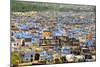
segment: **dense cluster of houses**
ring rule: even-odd
[[[61,63],[78,62],[95,61],[96,49],[96,41],[95,24],[95,16],[94,12],[76,12],[78,13],[70,12],[56,12],[58,11],[52,12],[37,12],[34,11],[30,12],[13,12],[11,16],[11,38],[12,52],[14,52],[19,53],[21,58],[22,58],[20,62],[18,63],[24,63],[33,62],[33,64],[54,64]],[[37,61],[37,63],[34,63],[34,61]]]

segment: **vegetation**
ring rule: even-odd
[[[12,2],[11,6],[11,10],[14,11],[19,12],[20,10],[20,12],[33,11],[39,11],[48,10],[48,7],[46,6],[41,6],[38,4],[34,4],[31,2],[26,2],[14,1],[10,1]]]
[[[19,62],[21,60],[20,55],[18,53],[12,52],[11,61],[12,59],[11,63],[14,65],[16,65],[16,61],[18,60]]]
[[[48,10],[53,11],[51,10],[56,11],[77,11],[75,12],[82,11],[94,11],[95,9],[96,8],[92,6],[92,7],[87,5],[81,6],[83,5],[78,5],[74,6],[76,5],[72,5],[66,4],[68,5],[63,4],[59,4],[51,3],[53,4],[48,3],[36,2],[31,2],[21,1],[11,0],[11,11],[20,12],[33,11],[44,11]]]

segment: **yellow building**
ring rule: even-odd
[[[51,34],[51,32],[49,31],[43,31],[42,36],[45,38],[49,37]]]

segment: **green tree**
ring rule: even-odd
[[[15,62],[17,61],[21,61],[21,58],[19,53],[12,52],[11,56],[12,54],[11,59],[11,63],[14,65],[18,64]]]

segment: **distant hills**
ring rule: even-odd
[[[92,5],[82,5],[68,4],[64,4],[58,3],[60,4],[55,3],[51,3],[37,2],[33,2],[25,1],[21,1],[11,0],[11,11],[16,12],[20,12],[33,11],[62,11],[66,12],[71,11],[78,12],[82,11],[91,12],[95,12],[96,7]]]

